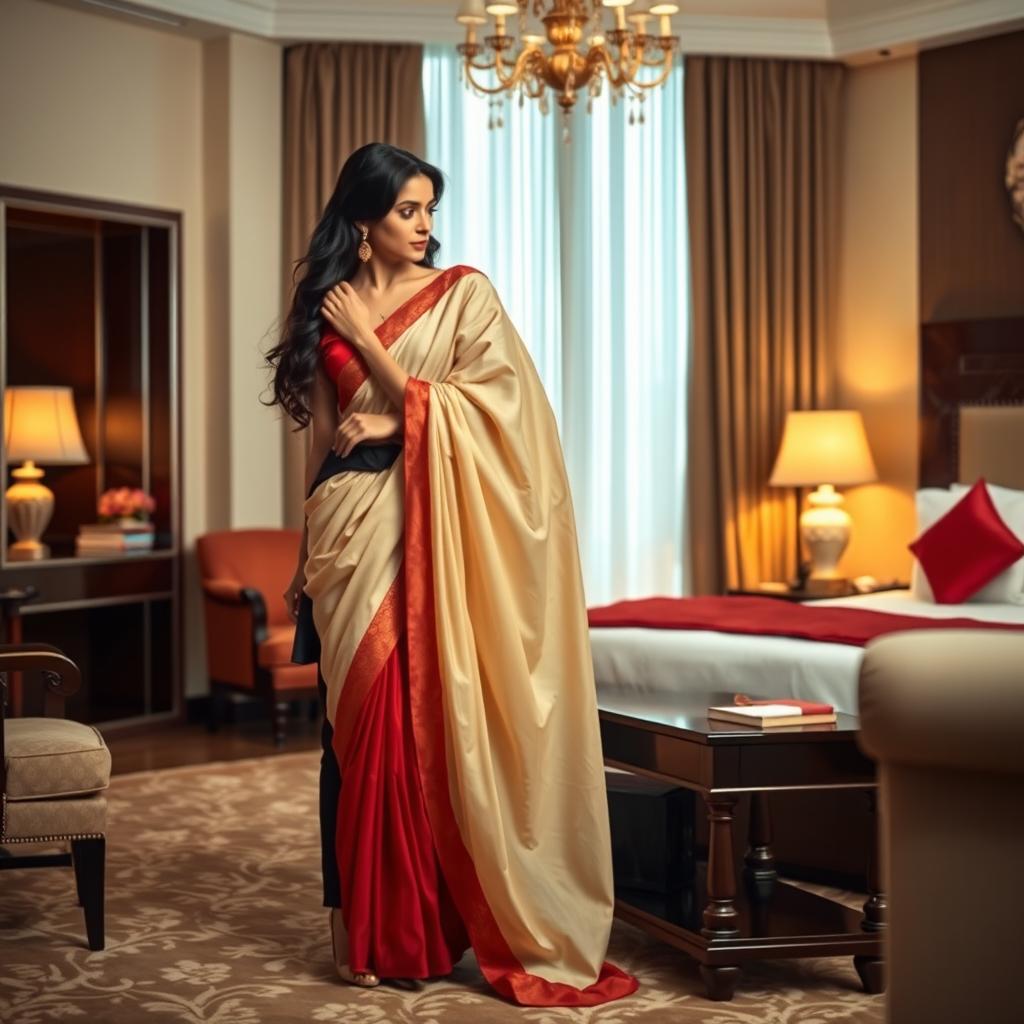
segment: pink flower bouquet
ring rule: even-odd
[[[98,503],[98,517],[100,522],[110,522],[125,518],[141,521],[148,521],[156,506],[155,500],[150,495],[138,488],[121,487],[107,490],[101,496]]]

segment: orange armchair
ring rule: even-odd
[[[207,660],[211,694],[210,727],[216,729],[220,722],[220,708],[227,691],[241,692],[265,699],[270,705],[275,744],[284,743],[290,700],[317,698],[317,664],[292,664],[291,655],[295,629],[282,596],[294,573],[301,537],[299,529],[233,529],[209,533],[197,538],[197,552],[204,596]]]

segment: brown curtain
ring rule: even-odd
[[[422,89],[422,45],[395,44],[329,43],[296,45],[284,51],[284,223],[285,309],[290,301],[294,263],[305,254],[310,235],[335,184],[342,165],[351,152],[370,141],[388,142],[422,156],[425,143],[425,120]],[[303,474],[308,430],[296,434],[290,421],[286,421],[284,524],[302,527]]]
[[[792,577],[797,563],[797,496],[790,490],[767,487],[787,410],[829,407],[833,393],[834,312],[843,68],[835,64],[730,58],[689,57],[685,67],[685,130],[692,294],[692,348],[690,369],[688,502],[691,588],[697,594]]]

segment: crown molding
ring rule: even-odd
[[[847,60],[854,63],[875,59],[881,49],[912,53],[919,49],[1024,26],[1024,8],[1019,0],[866,0],[863,13],[847,13],[857,0],[847,0],[829,17],[775,17],[686,12],[686,0],[681,0],[682,12],[673,18],[683,53]],[[343,41],[417,42],[454,44],[462,38],[462,28],[454,20],[458,0],[220,0],[130,0],[135,6],[171,14],[208,26],[248,33],[284,43],[303,41]],[[750,8],[764,10],[765,4],[751,1]],[[81,4],[81,9],[97,12],[98,8]]]
[[[463,39],[465,29],[454,20],[455,2],[439,12],[412,4],[398,5],[392,1],[384,12],[379,4],[350,5],[343,11],[310,3],[303,10],[294,5],[279,9],[275,21],[275,37],[283,41],[311,40],[414,41],[455,45]],[[833,54],[826,22],[822,19],[770,18],[687,14],[683,12],[674,17],[675,29],[681,40],[681,52],[716,54],[742,53],[751,56],[784,56],[827,59]]]
[[[122,0],[126,5],[165,13],[189,20],[258,36],[273,38],[278,4],[275,0]],[[80,9],[94,13],[101,13],[100,9],[87,3],[80,3]]]
[[[892,4],[888,9],[829,19],[834,57],[844,59],[883,48],[888,49],[910,45],[921,49],[984,35],[992,31],[1005,31],[1024,26],[1024,5],[1018,0],[930,0],[926,2]]]
[[[457,0],[427,3],[422,0],[382,0],[376,3],[362,2],[351,3],[325,2],[321,0],[278,0],[274,22],[276,38],[284,42],[337,40],[393,42],[458,43],[464,36],[464,28],[454,20],[458,5]]]
[[[832,59],[833,50],[827,22],[823,19],[807,18],[782,18],[698,15],[682,13],[674,16],[675,32],[680,38],[680,50],[686,54],[727,55],[731,54],[758,57],[785,57],[805,59]]]

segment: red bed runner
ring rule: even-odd
[[[877,637],[891,633],[919,629],[987,629],[1023,631],[1024,625],[986,622],[965,617],[938,619],[845,607],[806,605],[765,597],[734,597],[657,598],[624,601],[588,610],[589,625],[596,628],[627,627],[678,630],[709,630],[728,633],[776,636],[856,646],[863,646]]]

